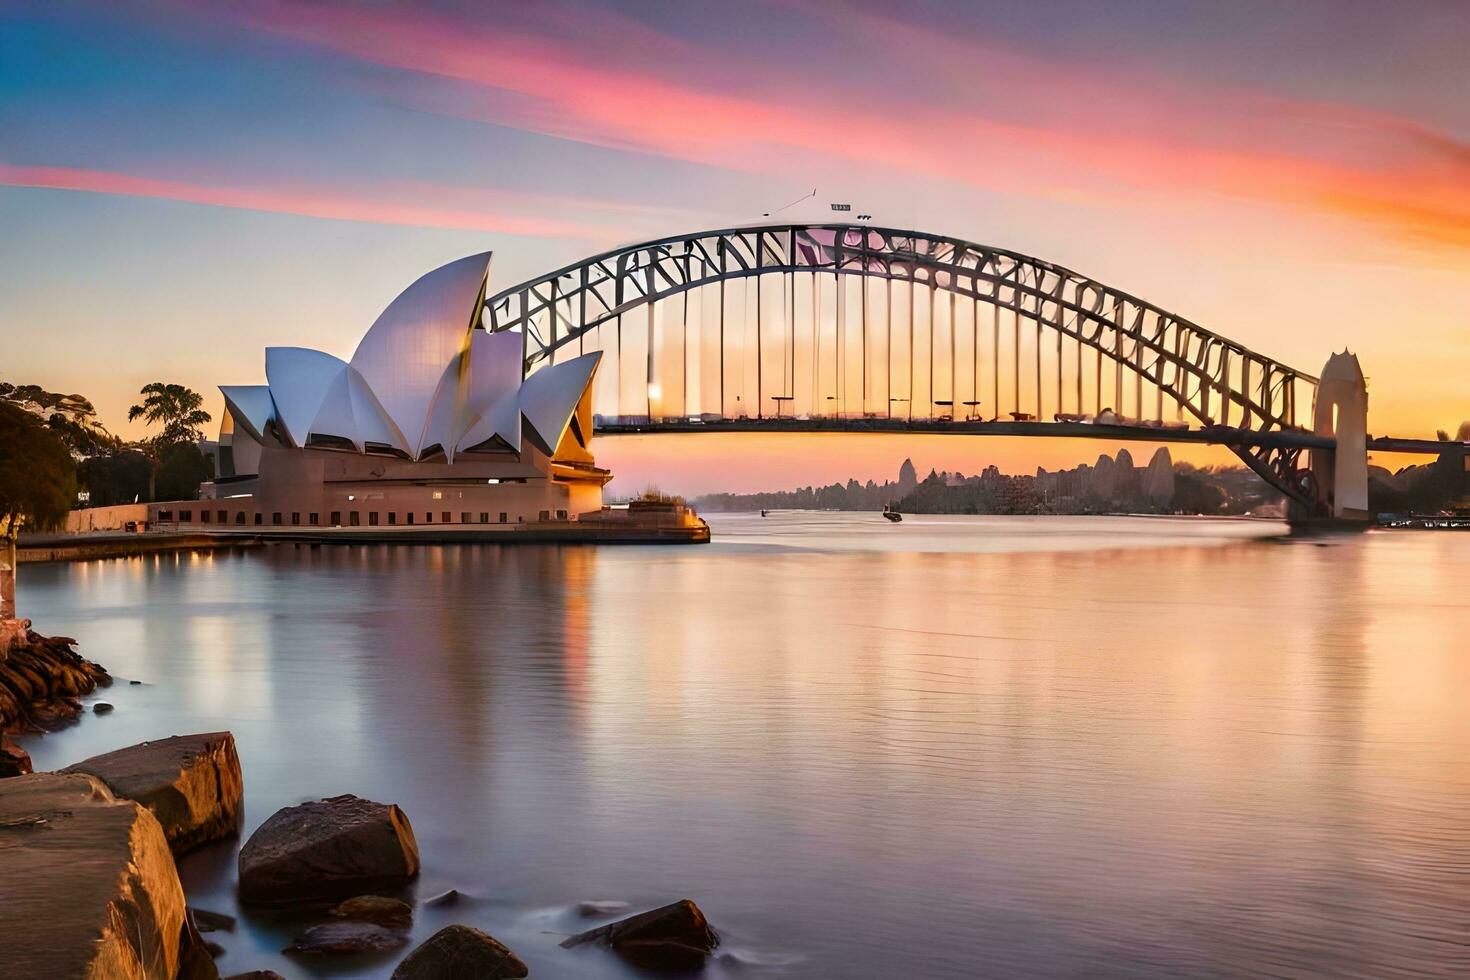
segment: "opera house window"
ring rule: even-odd
[[[319,523],[319,514],[314,512],[309,514],[309,524],[316,527]]]

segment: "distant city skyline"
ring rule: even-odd
[[[490,248],[496,289],[620,242],[754,220],[817,187],[818,196],[780,217],[825,219],[829,201],[851,202],[881,224],[955,234],[1050,259],[1127,290],[1311,373],[1344,345],[1358,353],[1370,377],[1372,429],[1428,437],[1470,415],[1464,291],[1470,283],[1470,75],[1460,46],[1470,30],[1470,7],[1429,2],[1392,13],[1365,2],[1150,3],[1055,3],[1023,11],[1003,4],[919,4],[903,15],[871,3],[732,6],[604,4],[418,8],[321,3],[0,5],[0,222],[1,378],[89,396],[111,429],[136,438],[124,415],[142,385],[159,379],[198,388],[219,417],[218,385],[263,381],[237,372],[264,345],[309,346],[345,355],[378,311],[419,271]],[[891,469],[894,458],[971,471],[992,461],[1008,472],[1072,464],[1118,448],[1108,443],[872,437],[708,436],[678,444],[601,440],[597,451],[625,488],[655,482],[686,491],[772,489]],[[1176,458],[1228,462],[1228,453],[1175,451]]]

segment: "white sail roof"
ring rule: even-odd
[[[406,453],[410,451],[407,441],[389,419],[363,378],[348,364],[336,375],[309,427],[309,435],[333,436],[350,440],[359,451],[363,451],[367,443],[392,446]]]
[[[401,293],[378,318],[348,362],[317,350],[277,346],[266,350],[267,386],[223,386],[231,420],[257,441],[271,422],[289,445],[332,447],[326,436],[345,441],[359,452],[386,446],[417,460],[436,447],[452,462],[455,453],[494,441],[519,453],[525,435],[546,452],[553,454],[576,416],[576,434],[584,446],[591,430],[590,385],[602,355],[597,352],[545,367],[523,380],[524,337],[516,331],[489,333],[476,327],[483,300],[490,252],[464,258],[426,274]]]
[[[594,352],[538,371],[526,379],[520,387],[519,399],[522,416],[543,449],[548,453],[554,452],[571,418],[588,387],[601,358],[601,352]]]
[[[219,386],[228,410],[240,424],[257,441],[263,441],[266,424],[273,418],[275,410],[269,385],[253,385],[249,386]]]
[[[455,448],[471,448],[497,435],[518,450],[520,443],[519,413],[514,396],[521,380],[522,338],[519,332],[490,333],[477,329],[471,335],[467,370],[462,380],[463,405],[459,423],[454,434]]]
[[[522,431],[519,393],[516,389],[505,394],[467,430],[457,443],[460,450],[471,449],[497,436],[512,450],[520,452]]]
[[[420,277],[395,298],[364,336],[351,359],[352,366],[361,374],[395,425],[409,439],[414,455],[423,444],[419,442],[447,364],[467,348],[471,329],[478,321],[491,252],[483,252],[451,262]]]
[[[336,357],[311,349],[288,347],[275,347],[266,349],[266,371],[271,393],[277,409],[277,421],[291,442],[298,447],[305,446],[312,426],[328,393],[339,376],[348,369],[348,365]]]

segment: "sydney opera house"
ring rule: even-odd
[[[541,369],[522,380],[522,337],[517,332],[489,333],[480,326],[490,257],[488,252],[462,258],[421,276],[379,315],[348,360],[304,348],[268,348],[265,352],[266,385],[222,386],[226,406],[216,458],[217,477],[189,520],[228,525],[377,527],[570,521],[601,508],[602,488],[611,475],[596,466],[588,446],[592,431],[591,387],[601,354],[590,354]]]

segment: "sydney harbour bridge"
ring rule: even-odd
[[[524,374],[595,350],[604,352],[594,397],[599,434],[721,431],[900,432],[1085,437],[1224,445],[1307,514],[1366,517],[1366,451],[1440,453],[1443,443],[1366,436],[1366,390],[1355,357],[1336,355],[1320,379],[1121,290],[1041,259],[952,237],[858,224],[770,224],[673,236],[607,251],[486,297],[482,323],[487,330],[521,332]]]

